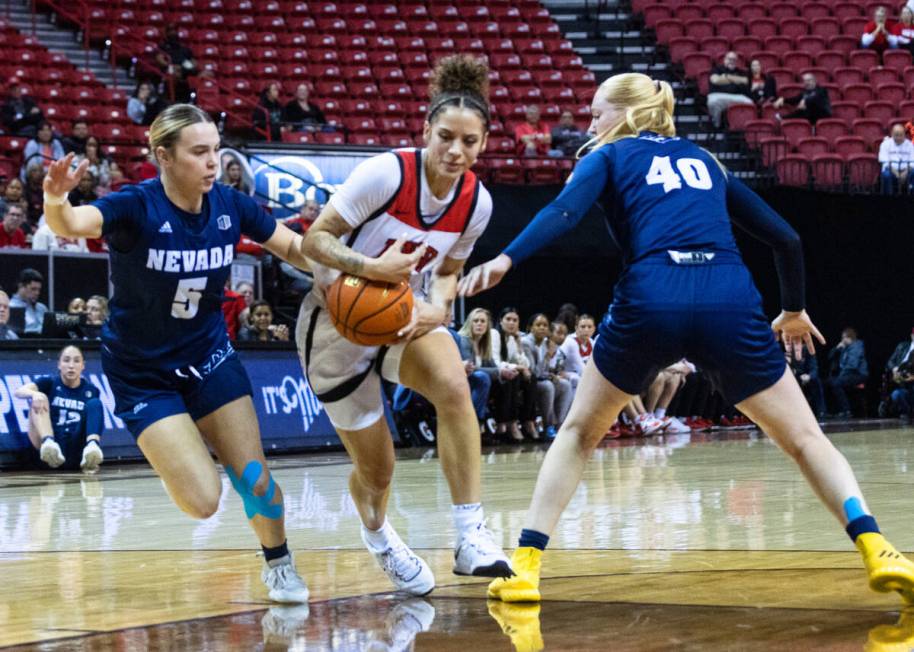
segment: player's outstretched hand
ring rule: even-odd
[[[362,275],[367,278],[374,280],[395,283],[402,281],[408,281],[412,273],[427,251],[427,244],[423,244],[410,253],[403,252],[403,248],[406,241],[406,235],[400,237],[377,258],[367,260]]]
[[[511,268],[513,264],[509,256],[501,254],[495,258],[485,263],[472,268],[460,281],[458,285],[458,293],[462,296],[472,296],[489,289],[498,284]]]
[[[55,196],[66,195],[76,187],[89,166],[89,161],[85,158],[74,171],[71,166],[74,156],[72,152],[63,158],[51,163],[43,183],[43,191]]]
[[[791,312],[783,311],[774,321],[772,325],[776,338],[780,339],[788,353],[796,360],[802,360],[804,347],[810,354],[815,355],[815,346],[813,340],[813,336],[823,345],[827,342],[812,322],[805,310],[798,312]]]

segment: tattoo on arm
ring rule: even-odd
[[[328,232],[319,232],[312,235],[314,240],[312,256],[315,260],[320,263],[357,276],[363,271],[365,256],[354,251],[341,242],[339,238]]]

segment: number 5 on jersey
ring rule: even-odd
[[[178,283],[172,307],[171,316],[178,319],[192,319],[197,315],[200,299],[201,299],[207,283],[207,277],[195,277],[191,278],[181,279]]]
[[[665,193],[682,188],[682,180],[691,188],[702,190],[708,190],[713,187],[711,176],[703,160],[692,158],[683,158],[675,160],[679,174],[674,171],[669,157],[661,157],[655,156],[645,179],[648,185],[662,184]]]

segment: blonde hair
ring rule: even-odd
[[[610,77],[600,84],[595,95],[613,106],[625,110],[625,119],[603,133],[598,134],[584,145],[578,153],[587,148],[597,148],[624,138],[635,137],[643,131],[650,131],[668,137],[675,136],[676,130],[673,118],[675,99],[671,85],[664,81],[656,81],[641,73],[624,73]]]
[[[210,115],[198,107],[190,104],[175,104],[168,107],[157,116],[150,126],[149,135],[150,158],[157,163],[156,149],[161,146],[170,152],[180,138],[181,131],[188,126],[199,123],[213,123]]]
[[[469,339],[472,343],[474,351],[483,361],[492,359],[492,344],[491,340],[492,322],[492,317],[488,310],[481,308],[474,308],[468,315],[465,321],[459,330],[459,334]],[[488,327],[485,332],[478,340],[474,339],[472,331],[472,323],[475,317],[480,314],[486,315]]]

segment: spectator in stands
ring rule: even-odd
[[[43,181],[46,174],[45,167],[35,159],[26,169],[25,184],[25,199],[27,203],[26,221],[23,225],[23,231],[30,234],[35,230],[43,212]]]
[[[882,166],[881,178],[882,182],[882,193],[887,194],[894,194],[902,191],[902,189],[910,190],[914,181],[914,175],[909,174],[914,161],[914,144],[906,138],[905,128],[899,123],[892,125],[891,134],[885,138],[879,148],[879,161]]]
[[[62,139],[62,143],[64,148],[65,153],[74,152],[78,155],[84,154],[89,132],[88,123],[82,119],[77,119],[72,124],[71,135]]]
[[[9,179],[3,195],[2,200],[9,205],[17,205],[21,207],[23,211],[23,215],[27,214],[28,204],[24,196],[24,185],[20,178],[17,176]]]
[[[238,341],[281,341],[285,342],[289,340],[289,331],[287,325],[273,325],[273,310],[269,303],[263,300],[253,301],[250,307],[250,326],[246,326],[240,329],[238,336]]]
[[[0,120],[8,134],[25,137],[34,137],[39,124],[43,118],[43,113],[33,98],[28,95],[28,89],[26,85],[19,82],[18,77],[10,78],[9,94],[0,111]]]
[[[551,135],[549,129],[540,118],[540,108],[536,105],[530,105],[525,108],[526,116],[526,121],[515,127],[515,137],[519,155],[532,157],[539,156],[547,156],[549,152],[551,143]]]
[[[300,212],[293,217],[286,218],[283,220],[287,227],[300,234],[306,233],[310,227],[320,214],[322,207],[315,199],[306,199],[300,208]]]
[[[80,180],[76,188],[69,194],[68,198],[70,202],[74,207],[84,205],[96,200],[99,198],[95,176],[92,172],[88,171]]]
[[[497,434],[515,441],[523,441],[524,436],[517,427],[517,419],[521,420],[525,432],[530,439],[538,439],[535,424],[536,398],[536,379],[532,370],[532,362],[524,351],[523,336],[519,328],[520,321],[517,309],[512,307],[505,307],[500,313],[498,334],[493,334],[493,357],[500,371],[501,391],[496,400]]]
[[[892,31],[896,43],[896,47],[907,50],[914,53],[914,10],[908,6],[904,6],[901,11],[899,22],[894,25]]]
[[[136,85],[133,95],[128,99],[127,110],[128,117],[136,124],[141,125],[149,125],[161,111],[164,107],[164,102],[156,93],[153,84],[147,81],[142,81]]]
[[[36,269],[26,268],[21,271],[19,276],[17,293],[10,300],[10,308],[25,308],[25,333],[40,333],[42,327],[44,315],[49,308],[38,300],[44,283],[43,277]]]
[[[551,134],[552,148],[560,153],[559,155],[571,157],[575,155],[582,145],[589,139],[587,133],[578,128],[574,122],[574,117],[571,111],[566,110],[562,112],[559,123],[552,129]]]
[[[80,315],[86,312],[86,301],[81,297],[77,296],[72,298],[68,305],[67,310],[67,314],[72,315]]]
[[[0,201],[0,219],[2,219],[2,225],[0,225],[0,248],[27,248],[27,244],[24,232],[20,228],[25,219],[25,215],[20,205],[16,204],[10,204]]]
[[[660,371],[649,387],[646,395],[643,400],[646,412],[662,422],[663,433],[672,434],[684,434],[690,432],[692,428],[677,418],[667,413],[673,400],[687,382],[687,377],[696,371],[695,366],[685,359],[678,362]]]
[[[757,105],[760,106],[773,102],[777,99],[777,87],[775,78],[771,75],[765,73],[759,60],[755,59],[750,62],[750,96]]]
[[[802,75],[804,91],[798,95],[789,98],[779,97],[774,103],[774,107],[779,109],[786,103],[796,106],[796,111],[782,117],[779,113],[774,116],[779,120],[784,118],[789,119],[805,119],[814,124],[819,119],[830,117],[832,113],[828,90],[818,85],[816,77],[813,73],[807,72]]]
[[[18,339],[18,335],[8,326],[8,322],[10,314],[10,298],[4,291],[0,290],[0,341],[5,340],[14,340]]]
[[[280,96],[281,88],[279,82],[270,82],[262,92],[257,106],[253,112],[252,120],[255,128],[269,133],[270,140],[277,141],[281,140],[283,107],[280,102]]]
[[[825,418],[825,401],[823,388],[818,369],[818,362],[815,355],[805,353],[801,359],[797,360],[788,351],[784,351],[788,366],[795,377],[816,417],[820,419]]]
[[[286,125],[293,131],[310,131],[321,130],[327,121],[321,109],[315,104],[309,101],[309,88],[307,84],[302,83],[297,86],[295,96],[283,108],[281,118],[282,123]]]
[[[222,175],[220,182],[237,190],[245,194],[250,194],[250,187],[244,178],[242,167],[236,159],[230,158],[224,166]]]
[[[561,305],[554,320],[562,322],[566,325],[568,331],[570,332],[574,330],[576,326],[578,317],[578,307],[571,303],[566,303]]]
[[[27,142],[23,154],[23,179],[27,167],[34,161],[40,162],[45,170],[49,167],[50,163],[61,158],[65,155],[62,143],[54,135],[51,123],[42,120],[38,125],[35,137]]]
[[[88,252],[87,244],[85,238],[66,238],[58,236],[51,230],[44,216],[42,216],[38,223],[38,227],[32,236],[32,249],[38,251],[46,251],[50,250],[59,251],[68,251],[84,253]]]
[[[104,189],[110,188],[111,178],[111,169],[112,163],[105,154],[98,139],[94,136],[88,136],[84,148],[84,155],[74,157],[73,165],[78,165],[84,159],[89,161],[88,171],[93,177],[96,185]]]
[[[460,350],[470,388],[473,405],[479,421],[484,421],[487,413],[487,405],[492,385],[499,381],[499,371],[492,354],[492,338],[498,334],[493,330],[491,317],[487,309],[475,308],[470,313],[458,333]]]
[[[84,336],[89,339],[100,339],[102,327],[109,316],[108,298],[100,295],[91,295],[86,303],[86,322],[82,328]]]
[[[752,104],[753,100],[750,97],[749,73],[738,67],[739,59],[736,52],[730,51],[725,54],[722,64],[717,65],[711,70],[709,92],[707,99],[708,110],[714,126],[720,128],[722,121],[722,117],[729,106],[736,104]]]
[[[550,321],[544,313],[537,313],[528,320],[528,332],[522,339],[527,357],[533,361],[533,368],[537,383],[537,403],[547,437],[552,438],[566,416],[573,397],[571,383],[560,375],[562,371],[561,360],[557,358],[558,349],[550,335]]]
[[[190,87],[187,79],[197,74],[197,66],[191,50],[181,42],[177,27],[173,24],[169,24],[166,28],[163,42],[159,46],[160,50],[156,57],[158,63],[163,72],[174,76],[174,93],[176,102],[187,102],[190,98]]]
[[[875,9],[873,19],[864,27],[864,31],[861,37],[861,47],[873,50],[880,54],[887,49],[896,47],[896,38],[893,33],[894,26],[889,22],[887,22],[887,11],[885,7],[881,6]]]
[[[836,409],[836,417],[847,418],[851,416],[851,410],[846,391],[866,382],[868,375],[868,368],[865,353],[864,343],[858,339],[856,330],[849,327],[842,330],[841,341],[829,352],[829,361],[831,373],[826,383],[835,401]]]
[[[95,473],[104,459],[100,445],[104,422],[104,414],[97,387],[81,375],[85,369],[83,353],[77,346],[69,345],[61,349],[58,360],[58,373],[42,377],[17,389],[15,393],[16,397],[30,400],[28,436],[36,454],[34,461],[39,468],[74,470],[80,469],[87,473]]]
[[[910,338],[899,343],[886,364],[886,372],[890,374],[894,386],[890,398],[892,405],[899,416],[905,423],[910,424],[914,413],[914,355],[914,329],[912,329]]]

